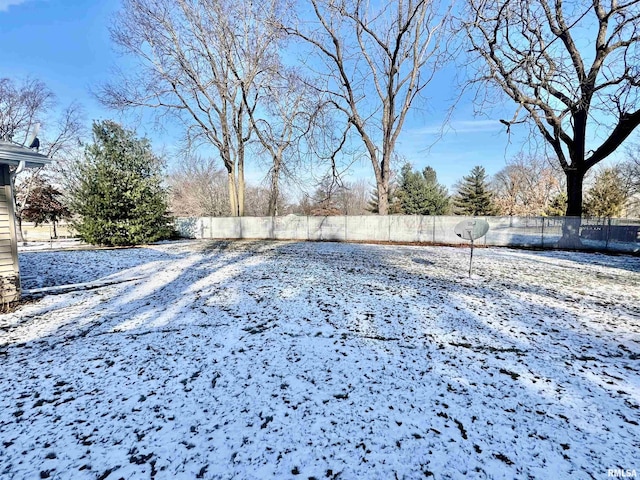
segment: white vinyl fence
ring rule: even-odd
[[[326,217],[289,215],[282,217],[225,217],[179,218],[175,220],[175,226],[180,235],[187,238],[210,239],[267,239],[321,241],[365,241],[427,243],[451,245],[468,244],[469,242],[456,236],[454,226],[469,217],[453,216],[408,216],[402,215],[380,216],[330,216]],[[555,248],[562,234],[562,227],[565,221],[575,221],[579,219],[563,217],[478,217],[488,221],[490,228],[486,236],[478,240],[477,244],[491,246],[507,246]],[[580,228],[580,234],[585,250],[591,249],[626,252],[640,252],[640,219],[583,219]]]

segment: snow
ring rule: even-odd
[[[182,241],[131,249],[22,252],[20,258],[24,289],[42,289],[36,298],[0,318],[0,477],[10,479],[53,478],[93,479],[266,478],[412,479],[417,478],[606,478],[608,469],[640,469],[640,257],[560,252],[535,252],[488,248],[475,249],[473,278],[467,278],[468,248],[361,245],[332,243]]]

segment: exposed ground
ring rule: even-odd
[[[640,258],[594,254],[483,249],[475,251],[473,278],[467,278],[468,250],[456,248],[272,242],[177,242],[136,249],[21,253],[24,289],[82,283],[69,293],[45,295],[0,319],[0,477],[10,479],[57,478],[89,479],[190,478],[412,479],[417,478],[607,478],[608,469],[640,469]]]

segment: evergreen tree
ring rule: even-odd
[[[170,236],[171,230],[168,224],[166,192],[162,185],[162,161],[152,153],[148,139],[137,139],[134,132],[126,130],[113,121],[94,122],[93,129],[94,143],[86,148],[84,161],[76,165],[75,182],[72,191],[72,209],[80,218],[74,225],[80,237],[88,243],[106,245],[134,245],[156,241]]]
[[[394,215],[403,214],[402,208],[397,187],[390,185],[389,193],[388,198],[389,205],[388,206],[388,215]],[[368,204],[366,211],[371,212],[369,213],[379,214],[378,203],[378,195],[377,188],[373,188],[371,191]]]
[[[437,176],[435,170],[428,166],[421,172],[414,172],[410,164],[406,163],[402,168],[400,178],[398,193],[403,213],[410,215],[442,215],[446,214],[449,206],[449,198],[446,187],[437,183]]]
[[[29,192],[25,202],[25,206],[22,212],[22,217],[26,220],[32,222],[37,226],[43,223],[51,222],[53,226],[53,232],[54,238],[57,238],[57,232],[56,225],[60,220],[70,218],[71,214],[63,199],[62,193],[49,183],[39,177],[35,180],[35,184]]]
[[[549,205],[545,208],[544,214],[548,216],[564,216],[566,212],[567,208],[567,197],[566,193],[560,193],[554,197]]]
[[[479,166],[475,166],[468,176],[464,176],[458,187],[458,191],[453,201],[455,214],[473,216],[488,216],[496,214],[496,209],[493,203],[493,195],[489,188],[484,167]]]
[[[628,196],[620,172],[614,168],[607,168],[598,173],[593,186],[588,190],[584,206],[584,211],[586,215],[596,217],[617,217],[621,216],[623,208]]]

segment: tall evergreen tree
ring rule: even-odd
[[[113,121],[94,122],[93,129],[94,143],[86,148],[84,161],[76,166],[76,176],[72,191],[72,209],[80,218],[74,225],[80,237],[88,243],[107,245],[132,245],[156,241],[168,237],[172,231],[168,225],[166,192],[162,185],[162,161],[152,153],[148,140],[136,138],[135,133],[124,129]]]
[[[628,193],[625,187],[623,179],[619,171],[614,168],[608,168],[599,172],[592,187],[588,190],[584,206],[585,214],[589,216],[600,217],[617,217],[621,216],[624,205],[628,197]]]
[[[547,216],[564,216],[566,212],[567,208],[567,197],[565,192],[558,194],[553,198],[551,202],[545,209],[544,214]]]
[[[402,168],[400,178],[400,184],[398,194],[403,213],[410,215],[443,215],[447,213],[449,205],[449,198],[446,187],[437,183],[437,176],[435,170],[428,166],[421,172],[414,172],[410,164],[406,163]]]
[[[473,216],[487,216],[496,214],[496,209],[493,203],[493,195],[489,188],[484,167],[479,166],[475,166],[468,176],[464,176],[458,187],[458,191],[453,200],[455,214]]]

